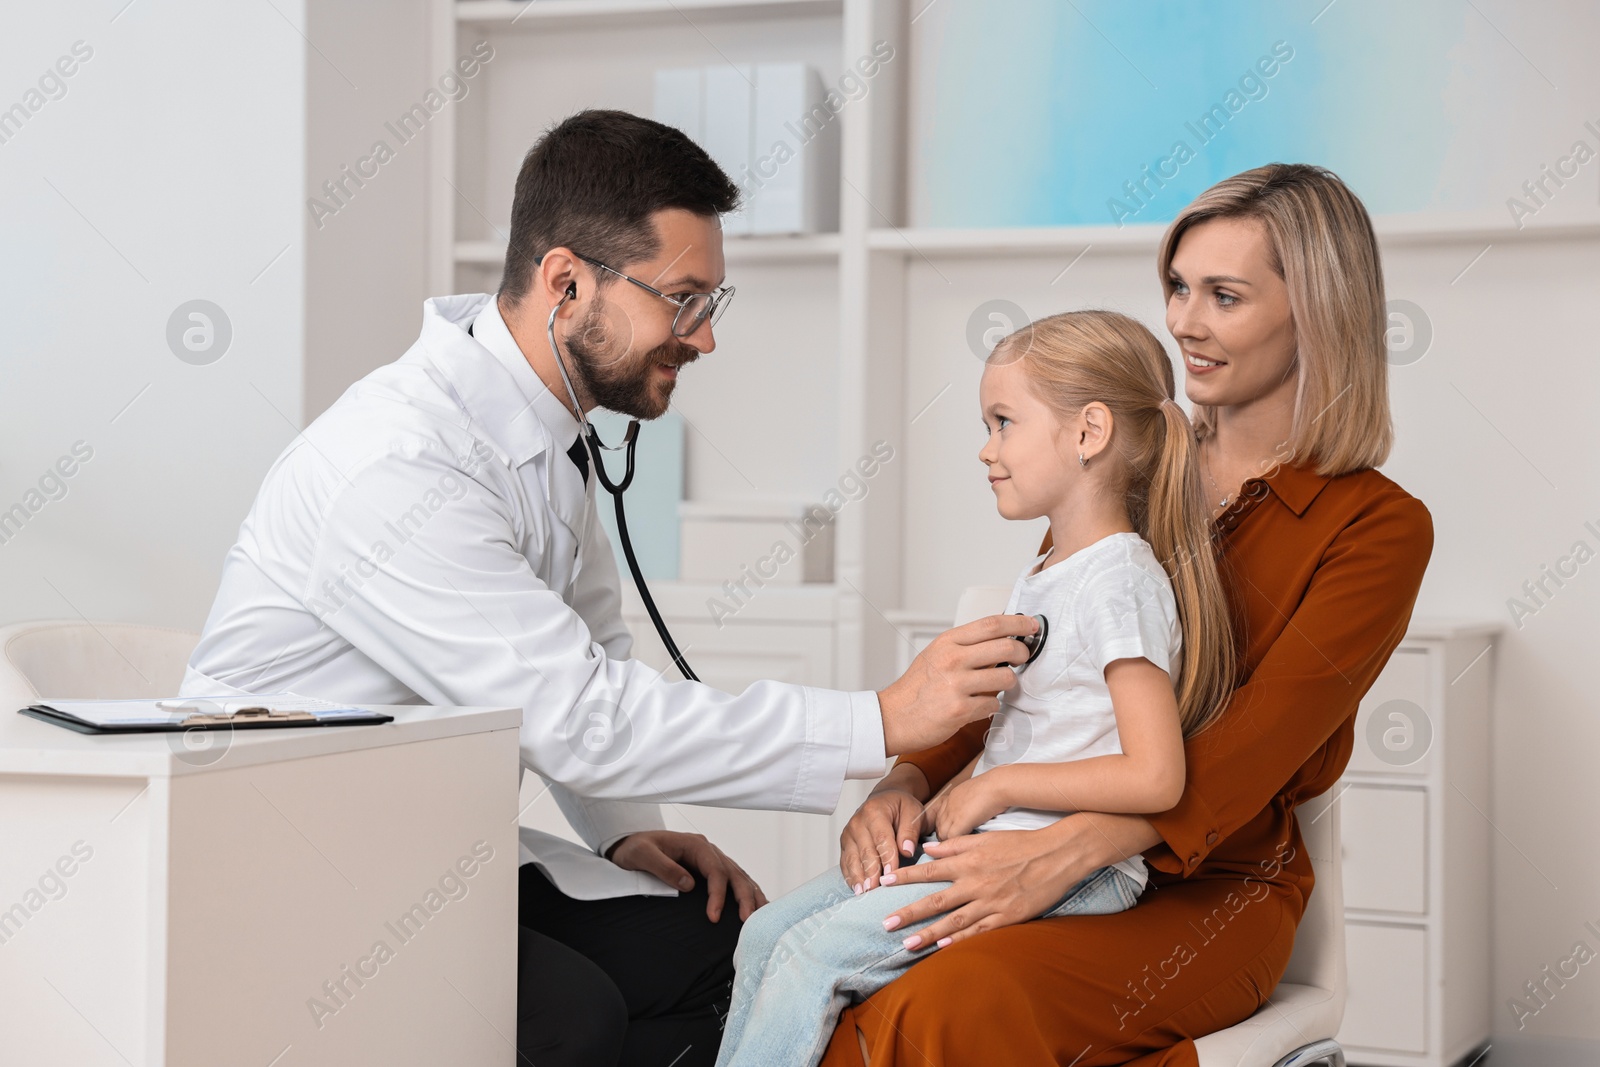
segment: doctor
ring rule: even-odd
[[[1014,677],[994,664],[1024,661],[1031,619],[995,616],[943,634],[885,691],[848,693],[763,681],[734,696],[692,681],[671,681],[631,657],[614,557],[593,512],[595,480],[545,327],[550,314],[582,411],[598,406],[646,420],[666,412],[680,369],[714,348],[713,323],[727,301],[719,215],[735,207],[738,189],[702,150],[677,130],[619,111],[583,111],[548,131],[526,155],[515,189],[509,250],[500,292],[427,300],[420,339],[399,359],[360,380],[286,448],[269,472],[224,564],[220,589],[184,681],[184,695],[287,691],[351,702],[522,706],[521,764],[543,778],[586,849],[525,829],[521,832],[518,1050],[535,1064],[710,1064],[715,1057],[739,924],[765,898],[734,861],[702,837],[665,831],[658,801],[815,812],[833,811],[844,779],[881,777],[887,756],[922,749],[997,708],[993,695]],[[722,914],[729,891],[738,902],[738,919]]]

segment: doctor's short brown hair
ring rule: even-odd
[[[1255,219],[1263,225],[1274,270],[1286,283],[1295,333],[1297,385],[1291,435],[1283,461],[1309,467],[1326,476],[1378,467],[1387,459],[1394,440],[1388,393],[1387,311],[1379,250],[1368,211],[1354,193],[1330,170],[1313,165],[1274,163],[1236,174],[1208,188],[1180,213],[1166,231],[1159,250],[1158,275],[1168,302],[1174,293],[1170,264],[1187,229],[1214,218]],[[1216,426],[1212,408],[1196,404],[1192,420],[1202,439]]]
[[[565,247],[618,268],[656,256],[660,251],[651,218],[656,211],[678,207],[708,218],[725,214],[738,206],[739,188],[699,145],[678,129],[625,111],[592,109],[576,113],[545,131],[525,156],[515,186],[510,233],[500,295],[513,305],[527,292],[536,264],[550,248]]]

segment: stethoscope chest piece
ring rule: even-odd
[[[1037,659],[1044,649],[1049,629],[1049,624],[1046,616],[1041,614],[1030,616],[1038,623],[1038,629],[1036,633],[1015,638],[1029,648],[1029,656],[1017,669],[1025,668]]]

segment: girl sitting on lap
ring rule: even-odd
[[[977,757],[924,810],[923,843],[978,832],[1037,829],[1079,810],[1119,813],[1163,812],[1177,803],[1185,786],[1183,742],[1217,717],[1233,689],[1234,640],[1210,541],[1212,523],[1200,485],[1194,431],[1174,399],[1173,371],[1161,344],[1140,323],[1111,311],[1080,311],[1051,316],[1008,335],[991,353],[979,389],[987,442],[980,453],[1002,516],[1016,521],[1048,516],[1053,547],[1019,576],[1006,611],[1046,616],[1048,629],[1040,656],[1019,669]],[[737,980],[717,1065],[814,1065],[820,1060],[843,1007],[882,988],[916,962],[923,923],[896,930],[889,914],[950,884],[897,885],[887,866],[879,886],[848,885],[834,869],[756,912],[745,924],[735,956]],[[1086,876],[1040,917],[1118,912],[1134,905],[1147,882],[1143,859],[1137,854]]]

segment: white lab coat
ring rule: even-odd
[[[659,801],[814,812],[833,811],[844,779],[879,777],[886,761],[877,696],[758,681],[736,696],[688,680],[673,682],[629,656],[632,641],[621,618],[618,572],[589,490],[567,452],[580,428],[568,409],[532,372],[488,294],[429,299],[420,338],[403,357],[361,379],[289,445],[269,471],[225,563],[219,591],[183,683],[183,696],[285,691],[351,703],[521,706],[521,763],[544,779],[573,828],[590,849],[523,828],[521,862],[537,862],[565,894],[584,899],[675,892],[652,876],[620,869],[598,855],[627,833],[662,827]],[[591,512],[583,545],[578,534],[585,509]]]

